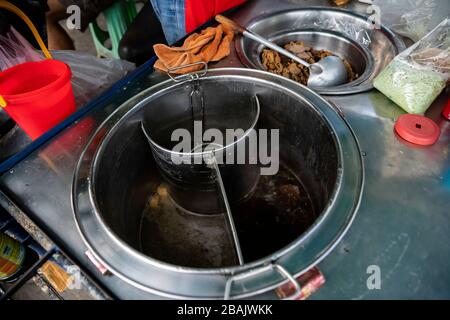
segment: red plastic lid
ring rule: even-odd
[[[430,119],[421,115],[407,114],[400,116],[397,121],[395,125],[395,130],[398,134],[401,137],[409,142],[420,145],[431,145],[435,143],[438,139],[440,135],[440,129],[437,124]]]

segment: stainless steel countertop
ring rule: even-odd
[[[366,178],[364,194],[361,206],[352,227],[339,245],[319,266],[326,278],[326,284],[314,295],[312,299],[333,299],[450,298],[450,207],[448,203],[450,199],[450,123],[439,116],[447,97],[444,93],[428,111],[427,115],[438,123],[442,132],[439,141],[431,147],[420,147],[409,144],[395,135],[393,128],[396,118],[404,112],[380,93],[375,90],[367,93],[345,96],[332,96],[326,97],[339,106],[354,131],[363,152]],[[163,75],[156,73],[144,76],[120,94],[110,98],[103,108],[98,108],[60,134],[0,178],[0,204],[12,206],[4,197],[9,197],[12,202],[52,236],[57,244],[64,248],[118,298],[135,299],[154,298],[154,296],[135,288],[112,275],[102,276],[85,256],[86,248],[77,231],[72,213],[71,196],[72,180],[76,164],[85,145],[97,127],[118,106],[129,97],[161,80]],[[269,0],[257,0],[248,4],[234,14],[233,18],[243,24],[261,14],[298,6],[326,5],[329,1],[280,1],[274,7],[274,2]],[[373,264],[380,267],[382,281],[380,290],[368,290],[366,283],[368,277],[367,268]],[[241,66],[234,50],[229,57],[214,66]],[[365,5],[356,3],[351,8],[361,12],[365,11]]]

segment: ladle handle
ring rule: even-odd
[[[310,68],[311,64],[301,59],[296,55],[269,41],[263,37],[251,31],[240,25],[234,21],[221,15],[216,15],[216,21],[225,25],[231,28],[234,32],[239,33],[248,38],[260,43],[269,48],[274,50],[283,55],[305,66],[306,67]]]
[[[216,21],[230,28],[236,33],[241,33],[241,34],[246,30],[245,28],[234,21],[222,15],[216,15],[215,18]]]

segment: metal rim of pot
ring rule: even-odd
[[[118,126],[148,101],[179,84],[170,79],[149,88],[127,101],[102,123],[91,138],[80,158],[73,181],[72,192],[72,201],[74,217],[79,233],[91,253],[116,276],[142,290],[168,298],[187,299],[214,299],[229,298],[238,299],[247,298],[266,293],[290,281],[299,289],[298,285],[294,279],[322,261],[334,248],[346,233],[353,221],[360,204],[364,182],[363,160],[357,140],[351,128],[337,110],[324,99],[311,90],[291,80],[264,71],[236,68],[210,70],[204,78],[214,79],[222,77],[240,79],[249,79],[272,86],[289,93],[306,103],[322,117],[333,133],[333,137],[338,151],[338,178],[330,200],[319,217],[308,231],[298,237],[294,242],[265,258],[239,266],[210,269],[200,269],[176,266],[154,259],[139,252],[120,239],[103,220],[95,199],[93,175],[98,161],[98,156]],[[241,282],[240,286],[233,284],[246,278],[247,282]],[[183,285],[179,285],[180,276],[183,280]]]
[[[325,88],[310,88],[320,94],[327,95],[344,95],[360,93],[372,90],[373,86],[372,80],[375,76],[376,62],[369,49],[355,40],[342,33],[332,30],[304,28],[305,29],[277,31],[271,35],[271,40],[276,40],[282,36],[286,36],[290,34],[306,33],[323,34],[333,37],[338,38],[343,42],[351,44],[359,50],[366,63],[366,68],[359,78],[349,83],[337,86]],[[369,26],[368,17],[348,10],[339,8],[309,7],[301,7],[303,8],[289,9],[268,14],[263,14],[253,19],[248,23],[247,28],[251,31],[256,25],[264,23],[267,20],[285,14],[299,12],[327,12],[345,15],[357,20],[363,24]],[[242,64],[248,68],[264,70],[259,64],[255,64],[248,56],[244,48],[244,41],[250,41],[240,36],[235,42],[236,52]],[[406,49],[404,41],[386,26],[380,25],[380,30],[392,43],[396,51],[396,55]]]

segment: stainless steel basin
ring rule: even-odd
[[[367,91],[373,88],[372,81],[381,70],[399,53],[405,49],[403,41],[383,25],[378,29],[372,29],[372,25],[367,18],[358,14],[341,9],[321,8],[311,8],[293,9],[258,17],[250,22],[247,28],[282,46],[291,41],[302,41],[316,49],[324,49],[332,52],[342,58],[346,58],[360,77],[356,80],[339,86],[324,88],[313,88],[317,93],[333,95],[349,94]],[[264,70],[261,60],[261,54],[264,47],[258,43],[249,39],[241,37],[236,42],[236,50],[241,61],[246,67]]]
[[[222,215],[197,215],[180,208],[160,192],[165,180],[159,173],[149,145],[141,130],[140,124],[156,106],[169,102],[172,110],[185,109],[193,84],[189,82],[178,83],[168,80],[146,90],[124,104],[101,125],[82,154],[74,179],[73,200],[75,218],[84,241],[96,257],[111,271],[126,281],[142,289],[162,296],[180,298],[220,298],[269,297],[274,294],[271,290],[306,271],[326,256],[334,247],[349,228],[358,208],[363,184],[363,174],[360,151],[351,130],[336,109],[314,92],[287,79],[261,71],[245,69],[219,69],[210,71],[195,84],[202,87],[205,102],[229,104],[237,97],[243,99],[257,95],[260,102],[259,128],[279,129],[281,168],[279,174],[261,179],[256,193],[248,201],[234,205],[232,209],[243,251],[244,265],[239,265],[234,254],[229,232]],[[158,196],[159,206],[152,206],[154,196]]]

